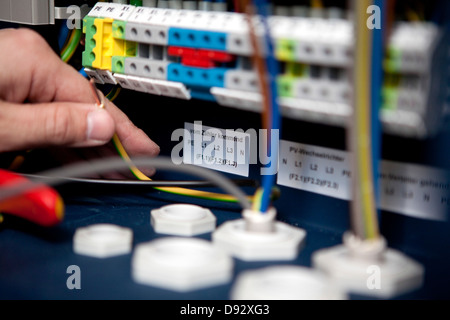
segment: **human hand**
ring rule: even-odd
[[[130,155],[140,155],[155,156],[159,154],[159,147],[141,130],[136,127],[120,109],[105,98],[105,109],[99,109],[92,94],[89,81],[59,58],[40,35],[28,29],[5,29],[0,32],[0,152],[4,152],[46,147],[87,147],[102,146],[109,142],[115,132]]]

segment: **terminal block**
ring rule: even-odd
[[[248,17],[242,13],[144,7],[115,3],[98,2],[84,19],[84,31],[86,35],[86,48],[83,54],[83,65],[93,77],[99,76],[107,83],[117,82],[127,88],[150,93],[181,97],[185,99],[195,98],[215,101],[221,105],[259,112],[262,108],[261,85],[258,73],[251,61],[254,49],[248,32],[252,23],[260,53],[263,57],[268,53],[263,20],[258,16]],[[353,86],[350,75],[353,62],[354,26],[352,20],[335,17],[301,17],[269,16],[267,20],[275,56],[281,67],[276,80],[278,101],[283,115],[290,118],[341,126],[345,126],[352,107],[353,95]],[[425,22],[403,22],[394,26],[392,33],[387,43],[387,51],[384,62],[385,82],[382,91],[382,106],[380,113],[384,130],[391,134],[422,138],[434,134],[440,126],[447,96],[441,83],[445,83],[448,74],[437,69],[446,62],[448,35],[433,24]],[[140,82],[139,86],[130,85],[129,79]],[[118,82],[114,74],[122,74]],[[152,89],[143,89],[150,84]]]

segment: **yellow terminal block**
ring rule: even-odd
[[[92,64],[93,68],[111,70],[111,62],[113,47],[112,27],[113,19],[109,18],[105,18],[103,19],[95,19],[94,24],[96,28],[97,32],[93,37],[97,45],[93,48],[93,52],[95,55],[95,59]]]
[[[95,59],[92,63],[93,68],[112,71],[112,56],[118,56],[123,57],[136,55],[136,43],[122,39],[113,36],[113,27],[114,19],[110,18],[104,18],[102,19],[95,19],[94,24],[96,28],[96,33],[93,37],[96,44],[92,51],[95,55]]]

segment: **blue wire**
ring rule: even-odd
[[[88,76],[84,70],[84,68],[81,68],[79,71],[79,73],[85,77],[86,78],[88,78]]]
[[[64,22],[62,24],[58,37],[58,43],[60,50],[62,49],[68,37],[69,33],[69,29],[67,26],[67,22],[65,19]]]
[[[378,181],[379,167],[379,160],[381,157],[381,142],[382,134],[380,118],[380,113],[382,102],[382,95],[383,73],[382,65],[384,54],[383,35],[384,21],[382,21],[382,29],[374,29],[372,33],[372,59],[371,74],[372,72],[371,81],[371,125],[372,147],[373,180],[374,182],[374,191],[376,202],[378,205],[379,195]],[[374,0],[374,4],[378,6],[380,9],[382,17],[384,18],[385,0]]]
[[[262,19],[265,31],[265,42],[267,46],[267,52],[266,63],[268,72],[271,95],[270,97],[271,101],[270,118],[272,119],[271,128],[269,128],[268,134],[271,134],[272,129],[280,131],[278,137],[280,137],[281,118],[277,98],[278,97],[277,90],[277,84],[276,80],[279,73],[279,67],[274,55],[274,50],[269,28],[268,23],[269,7],[267,1],[263,0],[255,0],[254,3],[263,19]],[[263,175],[262,180],[262,184],[263,192],[261,202],[261,212],[265,213],[268,209],[270,205],[270,198],[272,189],[275,184],[276,172],[275,174]],[[279,139],[271,139],[271,149],[275,150],[277,156],[276,161],[278,161],[278,153]],[[270,163],[271,167],[278,164]]]

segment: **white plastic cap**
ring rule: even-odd
[[[277,221],[270,221],[274,219],[273,212],[268,217],[256,217],[252,224],[254,229],[259,229],[254,226],[262,227],[273,224],[273,231],[261,232],[263,228],[259,228],[260,232],[251,231],[248,226],[248,218],[225,222],[212,234],[212,239],[215,244],[233,256],[245,261],[251,261],[292,260],[296,258],[303,245],[306,234],[305,230]]]
[[[155,240],[137,246],[132,259],[132,275],[134,280],[138,283],[158,287],[175,291],[184,292],[224,284],[230,281],[233,273],[233,262],[232,258],[206,240],[194,238],[178,238],[170,237]]]
[[[130,253],[132,248],[133,234],[131,229],[111,224],[96,224],[90,226],[79,228],[76,231],[74,236],[73,245],[74,252],[81,255],[85,255],[100,258],[105,258]]]
[[[180,236],[192,236],[210,232],[214,230],[216,226],[216,218],[210,210],[195,205],[185,204],[172,204],[151,211],[151,224],[157,233]]]
[[[373,241],[361,240],[348,233],[344,234],[344,244],[333,247],[320,250],[314,253],[312,257],[313,266],[327,274],[344,292],[354,293],[388,299],[419,288],[423,282],[424,270],[423,266],[418,263],[397,250],[386,248],[386,241],[382,238]]]
[[[275,222],[276,212],[275,208],[271,207],[266,213],[257,212],[247,209],[243,211],[243,216],[246,222],[246,229],[250,232],[259,232],[263,233],[268,232],[275,232]]]
[[[348,299],[347,295],[338,290],[329,280],[326,276],[312,269],[304,267],[285,265],[287,266],[274,266],[261,269],[242,272],[238,277],[232,289],[231,299],[236,300],[339,300]]]
[[[371,240],[364,240],[359,238],[350,232],[346,232],[343,237],[344,244],[348,249],[353,258],[358,259],[362,259],[366,261],[370,261],[371,260],[375,262],[379,261],[383,256],[387,248],[387,244],[385,239],[381,236],[375,239]]]

